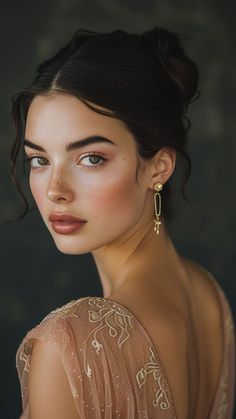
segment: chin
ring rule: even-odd
[[[78,242],[78,238],[77,240],[73,240],[73,238],[68,236],[65,239],[65,235],[62,239],[58,239],[54,237],[53,238],[55,244],[57,248],[61,253],[71,255],[76,255],[85,254],[91,251],[89,250],[91,249],[86,248],[83,246],[79,246]]]

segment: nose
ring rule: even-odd
[[[62,171],[58,171],[57,173],[52,174],[48,187],[47,192],[47,197],[53,202],[64,201],[71,202],[74,198],[74,193],[71,187],[71,183],[65,173],[62,173]]]

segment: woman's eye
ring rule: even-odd
[[[85,166],[93,168],[96,168],[103,165],[107,159],[99,155],[95,154],[90,154],[85,156],[80,160],[83,161],[87,158],[90,164],[82,164]],[[48,161],[47,159],[41,156],[26,156],[26,160],[30,163],[30,167],[34,169],[36,169],[47,165]]]
[[[30,167],[35,168],[41,167],[46,165],[47,161],[47,159],[41,156],[32,156],[30,157],[26,157],[26,160],[30,163]],[[37,163],[34,163],[33,164],[34,160],[38,162],[38,166]]]
[[[81,159],[82,160],[88,159],[91,164],[89,165],[88,166],[96,168],[97,167],[103,165],[106,159],[103,157],[99,155],[93,154],[91,154],[86,156]],[[102,162],[99,164],[97,164],[99,160],[100,161]],[[84,165],[87,166],[87,165],[88,164]]]

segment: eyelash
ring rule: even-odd
[[[82,160],[87,157],[99,157],[102,161],[103,159],[103,163],[95,165],[92,164],[91,166],[84,166],[90,168],[95,169],[99,167],[104,165],[107,159],[102,156],[98,154],[92,153],[88,153],[80,160]],[[39,155],[33,155],[31,156],[27,156],[25,157],[28,164],[29,162],[29,165],[31,161],[36,158],[40,158],[44,160],[48,160],[43,156]],[[33,170],[40,168],[47,165],[42,165],[38,167],[34,167],[30,166]]]

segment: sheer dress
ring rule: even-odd
[[[74,300],[51,312],[35,327],[26,334],[17,351],[16,358],[16,363],[21,389],[23,412],[19,419],[30,419],[28,397],[28,381],[32,355],[35,339],[44,342],[51,343],[59,354],[66,373],[76,409],[80,418],[93,419],[175,419],[181,419],[176,412],[175,401],[171,391],[170,380],[165,371],[158,352],[147,330],[127,307],[115,301],[102,297],[92,297],[88,296]],[[225,294],[210,272],[209,274],[215,285],[220,297],[224,327],[224,355],[221,376],[218,384],[210,414],[208,419],[232,419],[234,401],[235,379],[235,331],[232,314]]]

